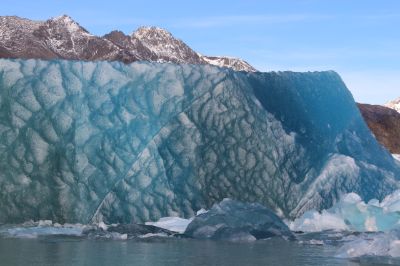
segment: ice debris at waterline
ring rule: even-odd
[[[357,237],[356,239],[344,244],[337,252],[337,257],[344,258],[355,258],[368,256],[391,257],[400,257],[400,230],[393,230],[386,233],[379,233],[367,235],[362,235]]]
[[[350,193],[346,195],[337,203],[329,209],[319,212],[315,210],[308,211],[294,221],[290,223],[290,229],[294,231],[314,232],[328,230],[347,231],[356,231],[360,232],[367,231],[389,231],[396,228],[400,229],[400,189],[384,198],[382,202],[374,199],[366,203],[355,193]]]
[[[383,197],[399,187],[399,166],[390,154],[378,144],[366,126],[351,95],[338,75],[332,71],[300,73],[289,72],[255,73],[237,72],[212,66],[180,65],[139,62],[128,65],[115,62],[82,62],[72,61],[2,60],[0,65],[0,223],[19,223],[28,220],[50,220],[61,223],[87,223],[103,221],[107,223],[137,223],[157,220],[165,216],[193,217],[195,210],[207,209],[224,198],[230,198],[246,202],[258,202],[288,217],[295,217],[310,209],[329,208],[339,194],[355,191],[365,200]]]
[[[190,222],[195,218],[193,217],[187,219],[179,217],[163,217],[158,220],[159,221],[153,222],[147,222],[144,224],[149,225],[150,225],[165,229],[170,231],[179,233],[183,234],[185,231]],[[208,211],[204,209],[201,209],[195,213],[198,215],[208,212]]]
[[[103,223],[87,225],[77,224],[63,224],[63,225],[47,220],[44,221],[32,222],[26,222],[22,224],[8,225],[0,225],[0,237],[11,238],[37,238],[42,237],[42,238],[54,236],[65,237],[77,237],[91,239],[99,239],[124,240],[137,238],[162,237],[172,236],[176,233],[164,229],[149,225],[135,224],[119,224],[107,225]]]
[[[187,227],[191,222],[193,218],[188,219],[177,217],[162,217],[156,222],[146,222],[146,225],[152,225],[161,228],[169,230],[173,232],[175,232],[183,234],[185,231]]]
[[[278,236],[289,238],[294,238],[286,224],[272,211],[257,203],[244,203],[229,199],[225,199],[219,203],[214,205],[209,211],[198,215],[191,221],[186,229],[184,234],[192,238],[205,239],[213,239],[233,241],[254,241],[258,239],[263,239]]]

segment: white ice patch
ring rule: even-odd
[[[317,211],[312,210],[307,212],[303,214],[303,216],[299,218],[289,224],[289,228],[293,231],[317,232],[328,230],[332,230],[343,231],[349,229],[344,220],[336,215],[325,210],[320,213]]]
[[[187,219],[176,217],[162,217],[164,218],[160,218],[157,222],[148,222],[144,223],[147,225],[151,225],[168,230],[174,232],[180,233],[184,233],[186,229],[189,224],[193,219],[194,218]]]
[[[147,222],[144,224],[149,225],[150,225],[165,229],[170,231],[180,233],[184,233],[187,227],[194,218],[195,217],[188,219],[177,217],[162,217],[164,218],[160,218],[157,222]],[[202,208],[196,212],[196,216],[203,214],[208,212],[208,211]]]
[[[400,154],[392,154],[392,155],[396,160],[400,161]]]
[[[317,232],[327,230],[346,231],[344,230],[364,232],[389,231],[393,229],[400,228],[400,189],[387,196],[381,203],[375,199],[365,203],[356,193],[350,193],[346,195],[330,209],[320,212],[313,210],[307,212],[297,219],[289,223],[290,229],[294,231]]]

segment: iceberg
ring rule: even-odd
[[[204,239],[210,239],[236,241],[251,241],[268,238],[275,236],[280,236],[288,238],[294,238],[288,227],[275,213],[263,206],[257,203],[244,203],[229,199],[225,199],[219,203],[214,205],[208,212],[197,215],[188,225],[184,233],[186,235],[193,238]]]
[[[17,225],[6,225],[0,226],[0,237],[13,238],[35,238],[49,236],[69,236],[78,237],[82,236],[86,226],[79,224],[69,224],[61,225],[48,220],[43,221],[33,222],[34,221],[27,222],[23,224]]]
[[[21,60],[2,60],[0,64],[0,218],[0,223],[21,223],[28,220],[50,220],[60,223],[141,223],[158,220],[162,217],[193,217],[196,210],[209,207],[225,198],[248,202],[258,202],[287,218],[294,218],[311,209],[321,210],[331,207],[344,193],[355,192],[365,201],[375,198],[381,200],[399,187],[400,166],[386,150],[379,145],[365,124],[350,93],[339,76],[333,71],[300,73],[289,72],[247,73],[205,65],[193,65],[139,62],[128,65],[116,62],[101,62]]]
[[[356,193],[350,193],[346,195],[329,209],[319,212],[315,210],[308,211],[294,221],[289,223],[290,229],[294,231],[313,232],[320,232],[325,230],[348,231],[366,232],[389,231],[396,229],[400,229],[400,190],[398,190],[387,196],[380,203],[377,199],[373,199],[366,203]]]

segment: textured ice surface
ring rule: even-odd
[[[257,203],[244,203],[229,199],[225,199],[219,203],[215,205],[207,212],[196,216],[189,224],[185,231],[185,235],[195,238],[204,239],[217,239],[233,241],[253,241],[257,239],[262,239],[274,236],[279,236],[292,237],[290,230],[280,218],[270,210]]]
[[[398,190],[384,198],[382,202],[374,199],[366,203],[355,193],[350,193],[346,195],[330,209],[320,212],[313,210],[308,211],[294,221],[289,224],[292,231],[316,232],[326,230],[348,230],[361,232],[364,231],[389,231],[393,229],[400,228],[400,191]]]
[[[398,187],[399,167],[388,152],[379,146],[362,119],[351,95],[337,74],[333,72],[296,73],[290,72],[266,73],[246,73],[206,66],[141,63],[126,65],[120,63],[24,60],[0,60],[0,222],[16,223],[28,220],[50,219],[56,222],[85,223],[102,220],[108,223],[122,223],[154,221],[167,216],[192,217],[196,209],[207,208],[227,197],[245,202],[259,202],[287,217],[294,217],[310,209],[330,207],[342,194],[354,191],[367,201],[373,198],[380,199]]]

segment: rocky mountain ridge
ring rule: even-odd
[[[140,27],[129,36],[120,31],[113,31],[101,37],[93,35],[67,15],[63,15],[43,21],[35,21],[14,16],[6,16],[0,17],[0,58],[47,59],[62,59],[91,61],[95,60],[118,61],[129,63],[142,60],[146,61],[201,64],[209,64],[231,68],[235,70],[254,72],[256,69],[243,60],[237,58],[223,57],[210,57],[199,54],[182,41],[174,37],[169,31],[156,27]]]

